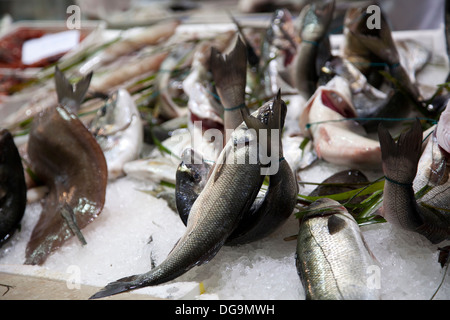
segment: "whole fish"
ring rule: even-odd
[[[303,9],[300,15],[301,25],[300,35],[301,41],[297,48],[297,53],[293,68],[294,73],[292,77],[295,86],[303,97],[307,100],[311,97],[316,90],[319,72],[316,68],[316,61],[319,51],[319,47],[325,39],[328,29],[333,17],[335,1],[325,0],[327,1],[317,1],[307,5]]]
[[[382,216],[389,222],[404,229],[420,233],[433,243],[438,243],[445,240],[450,239],[450,181],[449,177],[450,171],[446,164],[444,155],[436,156],[442,152],[433,136],[428,139],[428,145],[422,156],[422,142],[423,136],[420,122],[417,120],[409,131],[402,133],[396,143],[392,138],[388,130],[381,125],[378,131],[382,153],[383,169],[385,177],[383,204],[381,210]],[[424,195],[416,199],[415,193],[423,190],[415,190],[414,185],[421,189],[427,185],[432,188]],[[436,175],[432,174],[435,162],[441,169],[436,171],[440,177],[436,179]],[[418,170],[419,163],[425,167]]]
[[[238,127],[220,154],[213,168],[207,184],[194,203],[190,211],[186,232],[177,243],[168,256],[162,263],[147,273],[126,277],[111,283],[90,298],[99,298],[148,286],[157,285],[175,279],[197,265],[203,264],[213,258],[236,227],[244,214],[251,206],[263,182],[262,163],[259,157],[257,142],[262,129],[280,129],[281,100],[275,100],[270,112],[265,111],[256,117],[244,113],[244,123]]]
[[[76,235],[82,244],[86,242],[80,230],[95,219],[102,211],[105,199],[107,176],[107,166],[103,152],[93,136],[73,112],[64,105],[60,104],[46,109],[37,115],[33,121],[29,136],[28,151],[32,169],[38,178],[49,188],[49,192],[44,201],[43,207],[39,220],[33,230],[25,252],[25,264],[40,264],[44,263],[49,254],[57,249],[68,239]],[[70,101],[82,101],[84,92],[78,92],[78,87],[71,92],[60,87],[64,76],[57,68],[55,74],[56,89],[59,96],[59,101],[67,101],[63,98],[70,98]],[[59,95],[67,93],[70,97]]]
[[[12,136],[8,130],[2,129],[0,132],[0,247],[9,240],[19,226],[25,211],[27,200],[27,188],[25,180],[24,171],[21,158]]]
[[[351,118],[356,117],[356,113],[351,100],[351,94],[348,82],[343,77],[336,76],[325,86],[320,86],[307,103],[299,119],[300,128],[306,136],[312,137],[315,150],[319,158],[331,163],[346,165],[357,168],[381,166],[381,153],[378,141],[368,138],[365,130],[361,125]]]
[[[369,284],[370,268],[377,265],[375,260],[365,242],[358,225],[354,219],[341,204],[328,198],[323,198],[316,201],[307,207],[308,212],[304,215],[299,228],[296,253],[296,267],[308,300],[364,300],[379,299],[379,290],[371,288]]]
[[[132,98],[126,89],[119,89],[110,96],[91,122],[88,128],[93,134],[104,153],[107,162],[108,170],[108,179],[113,180],[124,175],[123,167],[125,163],[134,160],[138,158],[142,147],[143,139],[143,127],[139,112]]]

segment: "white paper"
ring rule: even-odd
[[[80,38],[80,34],[79,30],[70,30],[46,35],[39,38],[25,41],[22,47],[22,64],[29,65],[49,57],[66,52],[78,45]]]

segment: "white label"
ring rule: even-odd
[[[80,34],[79,30],[70,30],[57,33],[45,35],[39,38],[25,41],[22,48],[22,64],[29,65],[49,57],[66,52],[78,45],[80,38]]]

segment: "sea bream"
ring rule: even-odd
[[[103,151],[107,162],[108,170],[108,179],[113,180],[124,175],[123,167],[125,163],[129,162],[138,158],[143,145],[143,127],[139,112],[132,98],[126,89],[120,89],[109,96],[104,105],[97,113],[95,117],[91,122],[88,129],[92,132]]]
[[[354,120],[350,118],[356,117],[356,112],[352,103],[350,90],[348,81],[341,77],[336,76],[324,86],[320,86],[307,103],[299,119],[300,128],[305,136],[312,137],[315,150],[319,158],[331,163],[347,165],[357,168],[370,167],[379,167],[381,164],[381,153],[378,141],[368,138],[364,128]]]
[[[63,86],[67,81],[62,73],[56,68],[55,76],[56,90],[60,101],[71,101],[66,104],[60,104],[47,108],[36,116],[33,121],[29,136],[28,151],[31,168],[38,178],[49,188],[49,192],[45,197],[40,217],[31,234],[25,253],[25,264],[42,265],[50,253],[57,249],[67,240],[75,235],[82,244],[87,244],[81,230],[94,220],[102,211],[105,199],[107,179],[107,167],[105,158],[102,150],[91,133],[71,110],[68,105],[78,105],[84,97],[85,91],[83,86]],[[80,81],[89,83],[90,75]]]
[[[10,132],[3,128],[0,132],[0,247],[11,238],[14,233],[19,227],[24,214],[27,201],[27,189],[22,161],[14,140]]]
[[[306,208],[307,212],[302,218],[297,239],[296,260],[296,266],[307,300],[369,300],[380,299],[380,292],[375,285],[371,288],[369,278],[372,274],[369,269],[378,264],[366,244],[356,221],[339,202],[326,198],[321,198]]]
[[[126,277],[110,283],[90,298],[99,298],[148,286],[158,285],[174,279],[183,274],[195,266],[205,263],[214,257],[237,226],[243,215],[250,207],[254,201],[262,185],[265,172],[258,148],[258,141],[262,132],[261,129],[265,129],[269,132],[273,129],[280,130],[281,100],[275,100],[269,113],[265,107],[256,119],[253,115],[243,114],[244,122],[235,131],[216,161],[205,187],[191,208],[186,231],[166,258],[162,263],[146,273]]]
[[[390,223],[404,229],[416,232],[424,236],[433,243],[439,243],[450,238],[450,171],[448,166],[445,152],[440,148],[434,133],[428,138],[427,145],[422,154],[422,145],[423,135],[420,123],[418,119],[409,130],[401,134],[397,141],[392,138],[388,130],[380,125],[378,132],[380,141],[385,179],[383,202],[380,214]]]

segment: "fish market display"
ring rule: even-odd
[[[86,244],[81,230],[101,213],[104,204],[107,176],[107,167],[103,152],[93,136],[72,111],[68,105],[59,104],[44,111],[37,116],[33,122],[28,143],[28,153],[33,171],[40,180],[49,187],[49,192],[46,197],[42,213],[34,229],[26,249],[26,264],[40,264],[44,263],[49,254],[57,249],[68,239],[75,235],[79,238],[81,243]],[[65,101],[69,98],[73,105],[79,103],[86,92],[77,87],[74,91],[68,92],[67,87],[59,87],[68,82],[64,81],[64,76],[57,68],[56,73],[56,85],[58,93],[63,94],[59,97],[59,101]]]
[[[98,298],[148,286],[160,284],[171,280],[190,270],[194,266],[203,264],[213,258],[236,227],[242,216],[249,208],[256,197],[264,177],[261,173],[262,164],[258,154],[257,145],[251,142],[260,137],[260,129],[280,129],[282,101],[279,96],[273,103],[269,101],[270,107],[264,106],[255,115],[245,115],[243,124],[238,127],[221,153],[203,190],[193,204],[189,214],[186,231],[165,260],[159,265],[147,273],[126,277],[111,283],[91,298]]]
[[[20,156],[11,134],[6,129],[0,130],[0,193],[0,246],[8,240],[19,226],[21,220],[25,211],[27,192],[23,167]]]
[[[331,199],[323,198],[313,203],[307,208],[308,212],[302,219],[298,236],[296,261],[297,269],[308,299],[315,300],[336,300],[379,299],[378,290],[370,287],[368,276],[370,267],[376,265],[375,260],[364,242],[358,224],[342,205]]]
[[[450,245],[449,104],[448,59],[442,30],[392,32],[386,15],[370,15],[366,2],[304,1],[294,12],[280,4],[262,15],[240,15],[237,7],[220,16],[221,20],[199,24],[197,19],[217,18],[213,15],[190,16],[191,11],[147,25],[122,30],[102,29],[58,60],[57,64],[44,68],[0,97],[0,275],[14,273],[70,275],[74,282],[94,286],[86,299],[135,297],[173,299],[450,299],[447,262],[441,256]],[[8,299],[16,289],[11,287],[0,299]],[[371,28],[369,21],[379,21],[379,28]]]

